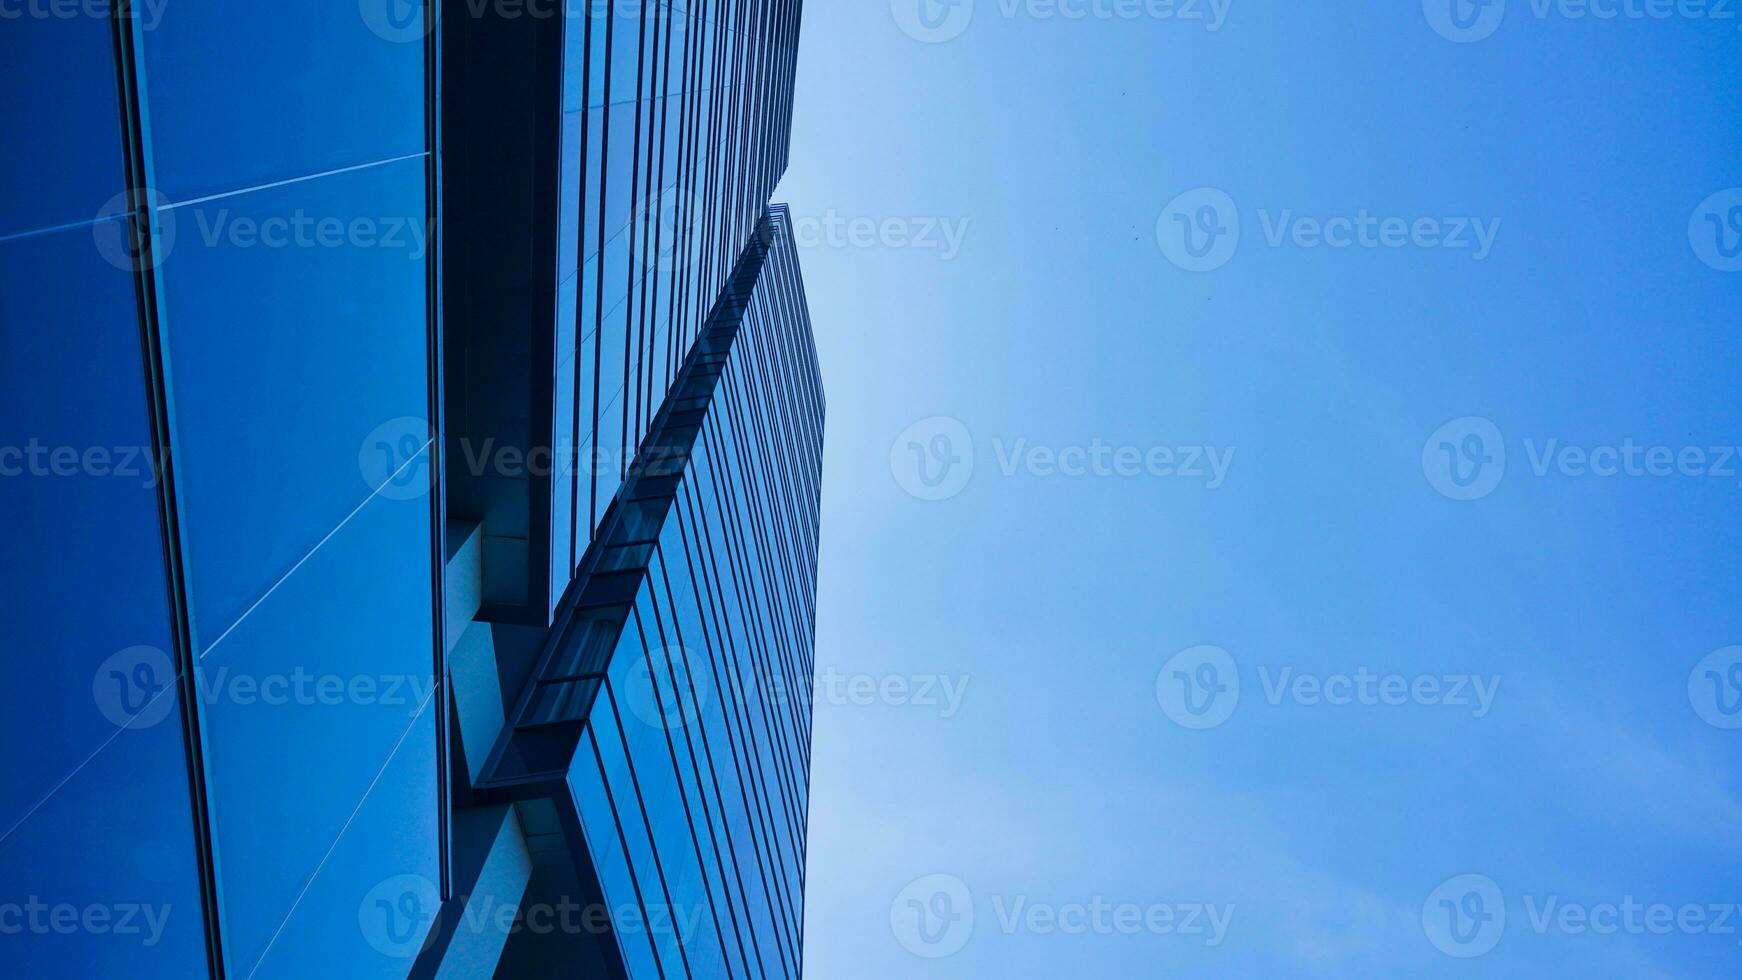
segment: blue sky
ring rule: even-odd
[[[920,14],[915,0],[807,4],[791,167],[776,198],[792,203],[829,399],[806,955],[817,977],[1730,977],[1742,955],[1742,736],[1742,663],[1737,544],[1742,538],[1742,338],[1742,261],[1725,257],[1742,234],[1742,184],[1742,8],[1598,3],[1616,17],[1528,0],[1454,12],[1446,2],[1153,4],[984,0]]]

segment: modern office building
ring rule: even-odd
[[[800,968],[824,394],[789,223],[768,200],[785,166],[801,0],[565,0],[244,4],[228,0],[137,0],[116,5],[34,5],[0,23],[0,505],[14,526],[0,568],[13,635],[0,714],[0,976],[193,978],[798,977]]]

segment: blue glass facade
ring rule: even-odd
[[[701,425],[624,630],[606,668],[608,695],[598,700],[568,778],[608,902],[663,906],[676,911],[708,910],[690,942],[673,933],[633,951],[634,975],[797,977],[801,963],[805,826],[808,809],[809,701],[816,523],[814,512],[770,509],[766,501],[787,499],[786,487],[817,485],[820,441],[820,401],[801,406],[778,396],[778,385],[807,377],[802,366],[775,359],[803,349],[789,333],[800,321],[750,313],[741,339],[747,348],[732,361]],[[762,458],[779,447],[793,450],[790,458]],[[761,414],[768,405],[785,408],[787,418]],[[756,293],[764,304],[773,288]]]
[[[799,944],[822,399],[795,257],[767,198],[785,167],[798,1],[294,4],[177,0],[0,20],[0,427],[0,504],[15,523],[3,568],[15,682],[0,694],[0,737],[16,750],[0,772],[0,975],[161,977],[796,976]],[[493,763],[546,663],[630,512],[649,449],[694,411],[708,419],[649,549],[644,579],[605,670],[621,697],[673,697],[670,668],[646,654],[677,634],[725,695],[702,704],[694,727],[585,728],[590,766],[575,765],[571,794],[505,792]],[[587,929],[527,930],[529,906],[572,899],[608,913]],[[622,916],[623,912],[702,908],[707,929],[654,930]],[[637,808],[644,833],[605,834],[601,804]],[[679,398],[700,367],[722,367],[718,394]],[[476,928],[479,900],[522,910],[510,925]]]
[[[759,219],[785,166],[800,6],[795,0],[672,2],[668,0],[567,0],[563,16],[451,16],[444,22],[447,264],[450,361],[467,364],[471,375],[450,382],[463,396],[450,403],[449,452],[489,439],[528,454],[554,448],[549,463],[509,474],[471,454],[474,467],[452,487],[462,507],[482,520],[487,567],[486,601],[529,622],[547,621],[611,501],[718,292]],[[503,312],[512,310],[515,325],[503,330]]]
[[[637,909],[642,921],[690,922],[689,929],[642,929],[621,943],[630,977],[800,976],[805,832],[808,808],[811,676],[823,399],[786,213],[776,208],[748,249],[630,476],[628,495],[603,527],[602,548],[579,580],[484,785],[509,798],[552,793],[578,815],[580,849],[591,857],[606,904]]]
[[[340,903],[320,899],[396,872],[439,874],[437,741],[430,696],[436,655],[432,504],[384,498],[358,474],[357,446],[384,417],[430,418],[430,323],[426,257],[347,239],[271,247],[263,236],[296,220],[426,224],[425,50],[375,38],[350,11],[194,2],[161,7],[161,17],[72,15],[9,18],[0,34],[7,66],[0,336],[4,336],[6,446],[28,451],[6,468],[5,509],[28,531],[7,561],[10,610],[24,625],[17,684],[4,713],[9,744],[46,746],[8,772],[0,869],[6,910],[0,969],[9,975],[303,976],[288,951],[317,946],[335,960],[365,947]],[[297,677],[425,677],[421,705],[389,705],[352,698],[271,704],[243,690]]]

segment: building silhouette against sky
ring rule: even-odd
[[[33,13],[0,26],[0,122],[0,499],[15,528],[3,571],[10,618],[22,628],[0,704],[0,733],[17,749],[0,770],[0,976],[793,978],[800,975],[824,396],[789,219],[768,201],[786,165],[799,0],[482,3],[247,4],[178,0],[123,5],[112,15]]]

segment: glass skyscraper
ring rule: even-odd
[[[798,977],[800,965],[824,394],[789,222],[768,199],[786,167],[799,0],[537,0],[254,5],[222,0],[142,2],[40,7],[0,27],[0,504],[14,523],[3,567],[13,678],[0,697],[0,975],[26,977]]]

